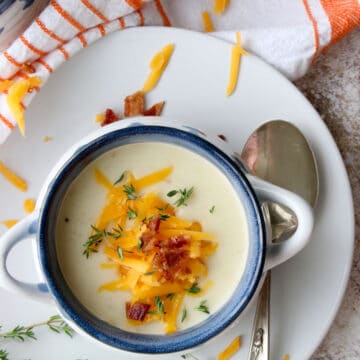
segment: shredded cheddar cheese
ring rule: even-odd
[[[174,49],[174,44],[168,44],[153,57],[150,63],[150,73],[147,78],[142,89],[144,92],[148,92],[154,88],[157,84],[159,80],[167,66]]]
[[[43,139],[43,142],[47,143],[48,142],[53,141],[53,137],[47,136],[46,135]]]
[[[217,359],[220,360],[227,360],[229,359],[240,349],[241,345],[241,337],[237,336],[221,353],[220,352]]]
[[[13,81],[11,80],[2,80],[4,81],[0,81],[0,93],[3,93],[5,91],[12,85]]]
[[[290,360],[290,356],[287,354],[286,354],[283,359],[284,360]]]
[[[215,236],[202,230],[201,224],[177,217],[175,208],[153,191],[146,192],[145,188],[166,180],[174,169],[169,166],[137,179],[129,170],[113,184],[102,172],[99,168],[95,168],[95,180],[107,190],[106,202],[88,239],[96,239],[94,244],[90,242],[91,252],[98,252],[100,247],[109,260],[99,266],[103,269],[112,269],[117,271],[118,279],[100,286],[99,291],[128,291],[132,294],[130,301],[126,303],[126,313],[129,322],[134,325],[154,321],[163,321],[165,334],[177,331],[177,322],[185,295],[202,296],[212,285],[211,280],[206,280],[207,270],[206,259],[216,251],[217,246]],[[197,290],[191,293],[190,288],[195,286]],[[96,242],[99,237],[103,238],[101,243]]]
[[[4,163],[0,161],[0,174],[1,174],[11,183],[19,189],[24,192],[27,191],[27,182],[23,179],[6,167]]]
[[[238,79],[240,66],[241,56],[244,55],[248,55],[248,52],[241,47],[241,39],[240,34],[238,31],[236,34],[237,41],[236,44],[232,46],[231,53],[231,57],[230,70],[228,84],[227,88],[226,95],[229,96],[233,93],[236,87]]]
[[[25,95],[33,88],[40,85],[43,81],[38,77],[33,77],[18,81],[11,86],[8,93],[7,100],[8,105],[19,127],[20,132],[24,137],[25,133],[25,127],[24,110],[21,102]]]
[[[103,122],[105,118],[105,114],[97,114],[96,117],[96,119],[95,119],[97,123],[101,123]]]
[[[10,228],[17,224],[19,220],[15,219],[10,219],[12,220],[5,220],[0,222],[8,228]]]
[[[35,207],[35,201],[32,199],[26,199],[24,202],[24,208],[25,212],[30,213],[32,213],[34,211]]]
[[[212,21],[210,15],[207,11],[203,11],[205,12],[202,12],[202,17],[204,29],[205,32],[212,32],[214,31],[214,27],[212,23]]]
[[[223,13],[226,9],[228,7],[229,3],[230,0],[215,0],[213,8],[214,12],[219,15]]]

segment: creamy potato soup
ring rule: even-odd
[[[242,276],[248,252],[248,230],[244,209],[229,181],[213,164],[195,153],[175,145],[157,142],[148,142],[125,145],[106,153],[87,166],[69,188],[61,206],[56,229],[56,244],[60,267],[69,286],[80,302],[97,317],[117,327],[133,332],[163,334],[184,329],[199,323],[218,310],[230,297]],[[153,297],[150,305],[143,305],[137,308],[131,307],[136,301],[146,302],[132,298],[131,290],[123,290],[124,286],[146,289],[148,295],[157,295],[156,291],[164,290],[160,296]],[[126,198],[126,218],[115,224],[112,209],[116,209],[116,190],[118,195]],[[172,290],[175,277],[187,284],[180,295],[174,295]],[[143,214],[141,208],[155,200],[156,215]],[[164,326],[164,321],[156,321],[170,316],[167,305],[176,316],[174,323]],[[161,258],[160,253],[153,253],[159,244],[168,244],[167,253]],[[178,268],[176,274],[169,272],[168,265],[179,265],[182,261],[190,265]],[[150,265],[136,257],[140,254],[148,260]],[[156,173],[152,179],[143,180],[145,175]],[[192,276],[191,271],[202,273],[198,278]],[[158,236],[157,243],[153,244],[154,239],[148,233]],[[180,227],[186,228],[183,234],[179,235]],[[161,180],[155,183],[151,181],[162,176]],[[127,234],[135,234],[133,239]],[[143,280],[138,280],[140,272]]]

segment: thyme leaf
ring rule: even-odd
[[[143,243],[141,238],[139,238],[138,240],[137,247],[138,252],[142,247]]]
[[[187,309],[185,308],[184,307],[182,311],[181,322],[183,322],[187,316]]]
[[[213,214],[215,210],[215,205],[211,207],[209,211],[211,215],[212,214]]]
[[[107,235],[110,236],[115,239],[119,239],[123,234],[123,228],[119,225],[118,224],[117,228],[112,228],[112,232],[107,232]]]
[[[124,171],[121,175],[114,183],[114,185],[116,185],[123,181],[124,178],[127,172],[128,171]]]
[[[143,275],[147,276],[157,273],[158,270],[152,270],[154,271],[145,272]]]
[[[164,305],[162,301],[159,296],[156,296],[155,299],[155,304],[158,312],[162,314],[166,313],[165,312]]]
[[[201,290],[197,283],[193,283],[191,287],[187,289],[187,292],[194,294],[196,294],[200,292]]]
[[[130,200],[134,200],[140,197],[136,193],[136,192],[135,188],[133,184],[129,184],[131,185],[123,185],[123,192],[127,195],[127,199]]]
[[[181,358],[186,359],[199,360],[199,359],[190,353],[185,354],[181,355]]]
[[[203,312],[207,314],[210,314],[210,312],[207,305],[206,304],[207,300],[202,300],[204,301],[201,301],[198,307],[194,308],[195,310]]]
[[[159,215],[160,219],[160,220],[165,221],[170,217],[169,215],[165,214],[161,214]]]
[[[167,193],[168,198],[169,197],[172,197],[176,195],[178,192],[178,190],[173,190]]]
[[[118,246],[117,248],[117,252],[120,259],[123,260],[123,249],[122,248]]]
[[[137,217],[137,215],[136,211],[129,207],[128,210],[128,218],[129,220],[133,219]]]

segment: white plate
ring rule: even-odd
[[[308,359],[325,335],[340,305],[348,278],[352,259],[354,231],[352,199],[348,180],[340,154],[328,130],[314,109],[292,84],[277,72],[254,56],[243,57],[237,90],[230,98],[225,96],[229,68],[230,44],[206,35],[182,30],[162,28],[135,28],[110,35],[84,50],[55,73],[31,105],[27,113],[27,138],[22,140],[17,131],[0,149],[0,158],[28,180],[30,185],[28,193],[22,194],[0,177],[0,219],[19,218],[25,215],[21,205],[26,197],[36,197],[49,170],[64,151],[84,135],[97,128],[94,116],[108,107],[120,110],[125,96],[141,88],[148,73],[149,62],[154,53],[169,42],[175,43],[176,47],[170,62],[157,87],[147,96],[148,105],[161,100],[167,100],[163,114],[215,134],[224,134],[234,149],[240,151],[249,134],[264,121],[278,118],[290,120],[301,129],[313,147],[318,162],[320,175],[320,194],[316,214],[316,226],[310,243],[303,252],[274,271],[271,304],[271,359],[281,359],[286,354],[290,354],[292,360]],[[0,342],[0,347],[9,350],[12,359],[115,359],[144,359],[149,357],[132,355],[98,345],[78,335],[71,339],[42,328],[37,330],[38,341],[31,341],[21,344],[12,341]],[[0,322],[4,330],[16,325],[42,321],[56,311],[52,308],[0,290]],[[230,333],[210,343],[203,350],[193,353],[200,359],[214,359],[216,353],[237,334],[243,335],[243,348],[233,359],[246,359],[253,312],[253,308]],[[15,249],[9,265],[22,278],[36,280],[30,244],[22,243]],[[54,136],[54,141],[47,143],[41,141],[45,135]],[[162,359],[180,359],[180,355],[164,355]]]

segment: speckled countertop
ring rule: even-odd
[[[306,76],[296,82],[298,87],[318,111],[333,135],[344,159],[351,183],[355,207],[356,227],[355,249],[351,275],[347,290],[341,307],[335,321],[323,342],[310,360],[360,360],[360,354],[360,224],[360,81],[360,29],[358,29],[328,51],[326,55],[320,57],[310,70]]]

